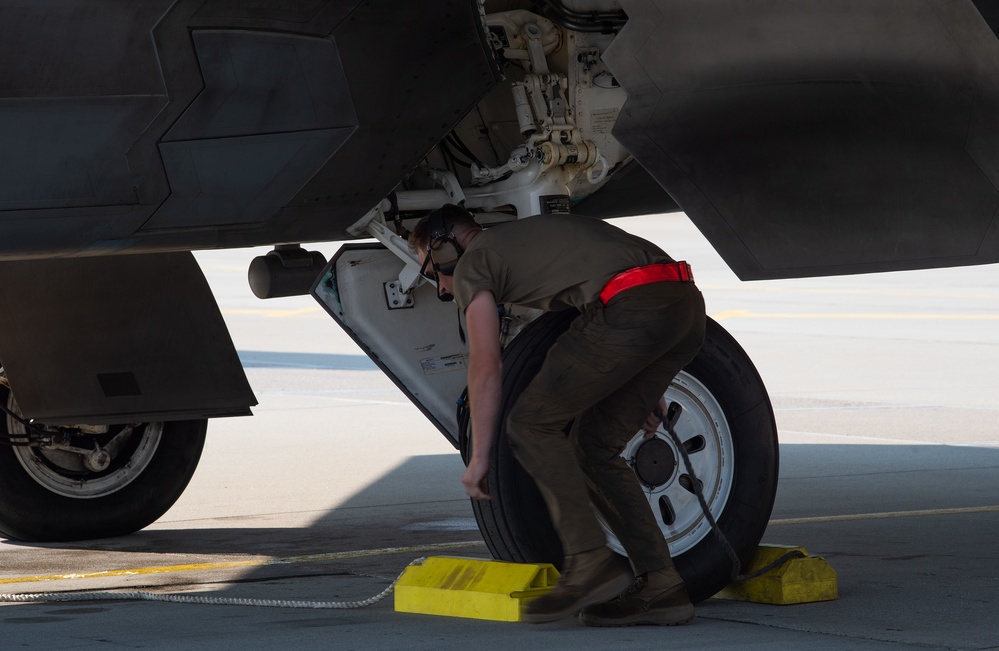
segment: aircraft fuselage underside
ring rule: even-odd
[[[207,417],[246,414],[255,402],[212,294],[189,251],[274,244],[276,250],[252,266],[251,283],[261,297],[311,292],[333,317],[464,454],[469,448],[467,413],[454,407],[465,381],[466,352],[451,308],[439,304],[404,236],[417,220],[445,203],[462,203],[484,226],[556,211],[607,217],[683,210],[743,280],[999,263],[999,10],[979,0],[508,0],[403,1],[67,0],[55,4],[0,0],[0,408],[0,534],[35,540],[117,535],[149,524],[178,497],[197,464]],[[682,445],[702,471],[697,482],[683,469],[643,486],[695,597],[706,597],[728,578],[728,559],[712,537],[694,490],[745,558],[762,537],[775,496],[778,448],[772,410],[761,379],[743,350],[715,323],[701,352],[663,395],[682,406]],[[492,504],[476,506],[490,550],[506,560],[561,560],[543,503],[504,445],[497,444]],[[569,320],[504,306],[502,326],[512,396]],[[625,447],[628,463],[681,458],[665,435],[649,449],[640,435]],[[328,265],[298,244],[364,238],[377,243],[347,244]]]

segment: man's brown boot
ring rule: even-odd
[[[635,579],[627,560],[613,553],[606,546],[566,557],[564,570],[554,590],[527,603],[522,616],[523,621],[534,623],[545,623],[571,616],[587,606],[604,602],[623,592]]]
[[[687,623],[694,618],[694,610],[683,581],[672,567],[661,570],[645,574],[637,578],[628,590],[615,599],[608,602],[584,608],[580,616],[581,623],[588,626],[674,625]]]

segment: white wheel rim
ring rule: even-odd
[[[91,499],[110,495],[122,489],[141,475],[153,458],[160,442],[163,430],[163,422],[156,422],[137,426],[130,437],[140,437],[136,445],[125,445],[126,449],[131,451],[130,457],[122,463],[117,459],[112,460],[113,471],[96,473],[86,471],[78,454],[57,450],[44,450],[36,447],[18,446],[13,448],[15,456],[28,475],[41,486],[53,493],[76,499]],[[15,435],[27,433],[24,426],[8,416],[7,421],[8,432]],[[20,413],[13,398],[8,398],[8,407],[16,413]]]
[[[722,514],[730,496],[734,478],[734,445],[731,432],[721,406],[708,389],[694,377],[681,370],[665,395],[667,403],[675,401],[681,405],[682,412],[675,430],[687,450],[697,480],[701,483],[703,495],[713,517],[717,520]],[[668,433],[661,426],[655,438],[666,444],[673,455],[674,468],[661,471],[670,477],[663,483],[655,486],[639,481],[662,532],[669,545],[671,554],[675,557],[691,549],[711,532],[711,527],[694,493],[683,486],[689,482],[689,472]],[[621,455],[634,469],[640,447],[647,441],[640,430],[626,445]],[[611,548],[624,555],[624,547],[601,519]]]

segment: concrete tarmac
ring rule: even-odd
[[[770,391],[781,436],[780,490],[765,542],[800,545],[829,561],[838,573],[840,597],[837,601],[784,607],[714,600],[699,605],[694,623],[676,628],[588,629],[571,620],[537,626],[394,613],[391,597],[367,608],[337,611],[114,600],[0,605],[0,649],[506,649],[512,648],[591,649],[999,649],[999,381],[999,266],[742,284],[681,214],[617,221],[691,263],[710,311],[749,351]],[[213,421],[199,471],[180,501],[157,523],[132,536],[70,544],[29,545],[0,540],[0,593],[132,590],[217,597],[338,601],[362,600],[383,591],[414,557],[432,555],[488,556],[459,483],[462,462],[450,445],[308,297],[257,301],[246,286],[245,270],[256,250],[199,253],[259,402],[254,417]]]

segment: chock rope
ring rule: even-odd
[[[798,550],[793,550],[786,553],[772,562],[754,572],[747,574],[741,574],[741,562],[736,552],[718,525],[702,493],[700,483],[697,478],[687,452],[675,431],[674,426],[677,421],[682,410],[682,406],[676,402],[671,402],[665,416],[657,407],[655,413],[662,421],[663,427],[670,436],[675,446],[680,453],[691,480],[693,490],[704,515],[709,524],[732,563],[732,569],[730,577],[732,582],[741,583],[757,578],[796,558],[806,558],[805,554]]]
[[[208,605],[243,606],[277,608],[320,609],[329,610],[364,608],[381,601],[393,591],[404,570],[388,587],[378,594],[367,599],[356,601],[314,601],[237,598],[194,595],[185,595],[143,592],[92,591],[70,592],[26,593],[0,593],[0,603],[33,603],[91,601],[145,601]],[[410,562],[407,566],[421,565],[427,558],[421,557]]]

